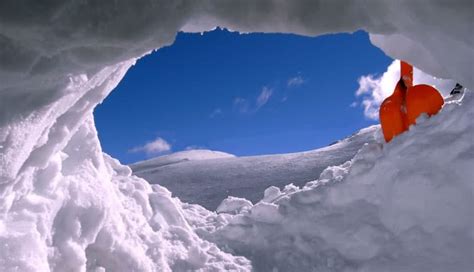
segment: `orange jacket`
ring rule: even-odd
[[[413,67],[404,61],[400,61],[401,66],[400,79],[395,87],[395,89],[391,96],[387,97],[380,106],[379,115],[380,120],[384,137],[387,142],[391,141],[394,137],[408,130],[409,126],[416,123],[416,119],[424,112],[430,116],[437,113],[445,102],[437,90],[431,86],[423,84],[413,86]]]

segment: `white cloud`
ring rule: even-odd
[[[377,120],[379,108],[384,99],[393,93],[394,88],[400,77],[399,71],[400,67],[399,60],[395,60],[388,66],[387,71],[380,76],[370,75],[361,76],[358,81],[360,86],[356,92],[356,96],[362,98],[361,104],[364,108],[364,115],[370,119]],[[436,78],[414,67],[414,84],[426,84],[431,85],[438,89],[442,94],[443,96],[447,96],[455,84],[455,81]]]
[[[293,77],[289,79],[288,78],[287,85],[289,87],[296,87],[301,85],[305,83],[305,80],[300,76],[296,76],[294,77]]]
[[[128,151],[134,153],[143,152],[149,155],[157,154],[169,151],[171,150],[171,146],[167,141],[160,137],[159,137],[152,141],[145,144],[145,145],[133,148]]]
[[[273,90],[265,86],[266,87],[263,87],[261,92],[259,96],[257,98],[256,103],[257,109],[258,109],[265,105],[269,100],[273,93]]]

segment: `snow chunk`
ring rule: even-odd
[[[254,205],[248,200],[231,196],[222,201],[222,203],[218,206],[217,210],[216,208],[217,213],[238,213],[244,210],[248,209]]]

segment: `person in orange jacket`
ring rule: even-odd
[[[408,130],[409,126],[415,124],[417,119],[423,112],[430,116],[437,113],[444,104],[444,100],[438,91],[430,85],[422,84],[413,86],[413,66],[406,62],[400,61],[401,66],[400,73],[400,79],[396,85],[393,94],[384,100],[380,107],[379,116],[385,141],[390,142],[394,137]]]

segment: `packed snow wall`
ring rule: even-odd
[[[327,33],[348,32],[363,29],[371,33],[371,41],[392,57],[406,59],[428,73],[456,80],[468,87],[473,88],[474,39],[472,15],[474,10],[472,1],[375,1],[230,1],[154,1],[150,0],[128,1],[22,1],[9,0],[0,2],[0,266],[0,270],[51,270],[118,269],[131,270],[249,269],[249,261],[223,252],[214,245],[196,236],[184,218],[179,202],[171,198],[166,190],[157,186],[151,187],[143,180],[130,176],[130,171],[102,153],[93,121],[92,111],[118,83],[135,60],[153,50],[172,43],[178,30],[201,32],[219,26],[242,32],[280,32],[314,36]]]

